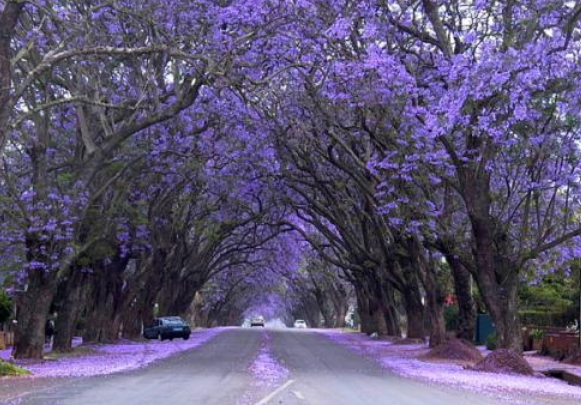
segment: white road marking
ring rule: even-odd
[[[292,391],[293,394],[300,400],[305,400],[305,399],[304,395],[300,392],[298,391]]]
[[[253,405],[265,405],[270,401],[295,382],[295,380],[289,380],[284,384],[271,393],[267,396],[255,404]]]

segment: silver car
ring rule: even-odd
[[[294,328],[302,328],[306,329],[307,327],[307,325],[305,321],[303,320],[296,320],[294,323]]]
[[[263,317],[261,316],[256,317],[252,318],[250,325],[252,327],[264,327],[265,325],[265,321]]]

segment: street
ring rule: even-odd
[[[46,386],[36,383],[28,396],[13,402],[23,405],[156,405],[160,404],[175,405],[252,405],[256,404],[317,405],[419,405],[423,404],[438,405],[492,405],[500,402],[477,395],[403,379],[388,373],[371,360],[362,357],[316,333],[307,331],[239,328],[226,331],[201,347],[155,363],[148,367],[137,371],[100,377],[56,380]],[[249,370],[266,336],[269,336],[269,353],[290,371],[288,377],[274,386],[260,385]],[[527,400],[526,404],[542,404],[537,400]]]

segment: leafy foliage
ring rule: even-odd
[[[1,324],[9,320],[12,314],[12,303],[10,298],[7,293],[3,290],[0,290],[0,324]]]
[[[6,362],[2,360],[0,360],[0,377],[21,376],[29,375],[30,373],[26,370],[11,363]]]
[[[496,333],[492,333],[487,337],[486,344],[486,348],[489,350],[493,351],[498,349],[498,337]]]

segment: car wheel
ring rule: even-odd
[[[174,341],[172,340],[175,338],[171,337],[169,339],[170,341]]]
[[[185,340],[189,340],[190,336],[191,335],[187,334],[183,336],[184,341]]]

